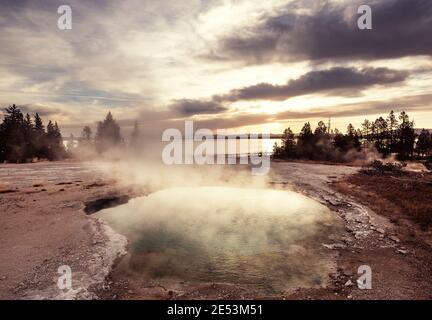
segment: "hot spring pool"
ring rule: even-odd
[[[148,196],[134,199],[124,205],[100,211],[97,216],[106,220],[113,229],[127,237],[130,243],[128,260],[125,267],[127,272],[150,279],[187,281],[192,282],[219,282],[236,284],[274,292],[297,286],[315,286],[323,284],[332,265],[328,252],[323,252],[321,244],[338,231],[341,226],[340,222],[328,208],[309,198],[294,192],[281,190],[225,187],[193,187],[189,188],[172,188],[153,193]]]

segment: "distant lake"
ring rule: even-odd
[[[281,139],[235,139],[237,140],[232,139],[232,140],[219,141],[215,140],[214,145],[214,155],[218,155],[222,154],[229,155],[245,156],[249,154],[256,154],[261,153],[269,155],[273,153],[273,147],[276,142],[280,146],[282,142]],[[203,142],[197,142],[193,141],[194,149]],[[186,141],[184,140],[181,142],[174,142],[175,144],[179,144],[179,148]],[[166,142],[165,145],[166,145],[170,142]],[[184,145],[183,148],[184,151]]]
[[[276,142],[279,147],[282,143],[282,140],[278,138],[260,139],[252,138],[250,139],[240,139],[225,140],[225,148],[224,145],[224,141],[219,141],[215,139],[214,147],[215,151],[214,155],[222,154],[229,155],[246,156],[244,155],[261,153],[269,155],[273,153],[273,147]],[[63,141],[64,146],[67,148],[70,143],[70,138],[64,138]],[[79,145],[80,141],[79,139],[73,139],[73,144],[75,148]],[[194,149],[203,142],[194,142]],[[175,142],[180,146],[186,141],[182,139],[182,142]],[[168,142],[161,142],[162,147],[170,143]],[[230,142],[232,145],[230,149]],[[126,144],[128,143],[126,140]]]

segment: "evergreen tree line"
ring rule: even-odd
[[[380,117],[373,121],[366,120],[362,123],[361,128],[355,129],[352,123],[348,125],[346,133],[342,133],[335,129],[330,132],[324,122],[320,121],[313,132],[309,122],[305,123],[299,135],[295,136],[293,132],[290,128],[285,129],[282,138],[282,146],[274,145],[274,157],[286,159],[305,159],[343,162],[349,160],[349,156],[373,147],[384,156],[392,154],[396,154],[399,160],[405,160],[414,158],[423,159],[430,158],[432,154],[432,142],[431,133],[427,130],[423,129],[419,135],[416,134],[414,128],[414,122],[410,120],[408,114],[404,111],[397,117],[392,110],[387,118]]]
[[[121,135],[120,127],[118,123],[114,118],[111,112],[108,113],[103,121],[98,122],[96,134],[93,138],[93,131],[89,126],[85,126],[82,131],[81,136],[78,140],[71,134],[66,149],[63,143],[63,140],[60,129],[57,123],[50,120],[45,128],[42,118],[36,112],[32,117],[28,113],[24,115],[15,104],[5,109],[4,117],[3,121],[0,125],[0,162],[30,162],[38,159],[59,160],[75,155],[80,156],[82,151],[85,156],[93,157],[103,153],[114,148],[124,148],[126,145]],[[137,121],[135,123],[128,146],[132,149],[138,150],[141,143],[141,139]]]
[[[28,162],[32,161],[36,158],[40,159],[57,160],[62,159],[66,157],[66,151],[64,147],[60,130],[57,123],[50,120],[45,128],[43,121],[37,112],[32,118],[28,113],[25,116],[15,104],[5,109],[4,119],[0,125],[0,162]]]
[[[126,147],[126,144],[121,134],[121,130],[119,124],[114,118],[111,112],[108,112],[104,120],[97,123],[96,133],[93,138],[93,131],[89,126],[85,126],[82,131],[78,146],[75,146],[73,142],[75,139],[73,135],[69,138],[68,151],[80,155],[82,152],[88,155],[93,155],[102,154],[113,149],[121,149]],[[140,144],[140,133],[137,122],[135,122],[128,145],[131,149],[138,148]]]

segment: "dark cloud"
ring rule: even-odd
[[[414,112],[426,112],[431,110],[432,104],[432,94],[406,96],[401,98],[389,100],[388,102],[370,100],[365,102],[353,104],[343,104],[330,108],[310,108],[306,110],[294,111],[283,111],[273,114],[226,113],[210,119],[202,120],[195,120],[194,125],[198,128],[221,129],[228,129],[245,126],[266,124],[264,123],[287,122],[291,121],[295,122],[308,121],[312,119],[321,120],[331,118],[355,117],[360,116],[367,118],[371,118],[377,115],[387,115],[392,109],[396,112],[405,111],[409,113]],[[178,125],[181,130],[184,121],[174,120],[169,122],[170,126]]]
[[[397,99],[393,99],[387,102],[377,101],[368,101],[361,103],[340,105],[332,108],[314,108],[303,111],[284,111],[277,114],[276,115],[273,120],[280,121],[315,119],[321,119],[330,118],[363,116],[366,118],[370,115],[385,114],[393,110],[399,112],[401,111],[412,112],[430,111],[432,106],[432,94],[420,95],[408,96]]]
[[[261,24],[248,30],[237,30],[235,35],[228,35],[220,40],[220,48],[216,54],[224,55],[231,58],[261,63],[273,60],[283,61],[296,60],[345,59],[363,59],[367,60],[392,58],[432,54],[432,42],[430,38],[432,27],[432,0],[365,0],[354,4],[336,5],[325,2],[311,15],[290,13],[290,7],[276,15],[264,17]],[[370,4],[373,14],[373,30],[359,30],[357,26],[357,9],[359,4]]]
[[[353,68],[336,67],[326,70],[312,71],[303,75],[297,79],[291,80],[286,85],[274,85],[266,83],[261,83],[256,85],[233,90],[228,95],[216,96],[213,98],[218,101],[259,100],[285,100],[291,97],[320,92],[330,92],[351,95],[358,92],[363,89],[375,85],[381,85],[395,83],[403,81],[408,77],[407,71],[399,71],[386,68],[366,68],[358,70]]]
[[[284,111],[274,114],[227,113],[218,115],[207,119],[194,119],[194,128],[223,129],[230,129],[239,127],[279,122],[297,122],[310,121],[315,119],[317,122],[324,119],[333,118],[354,117],[359,116],[372,119],[373,116],[387,114],[392,110],[399,112],[403,110],[407,112],[427,112],[431,110],[432,104],[432,94],[408,96],[386,102],[378,101],[367,101],[362,103],[352,104],[343,104],[330,108],[309,108],[308,110],[290,111]],[[159,140],[162,133],[165,129],[172,128],[176,128],[182,131],[184,130],[184,120],[178,119],[168,110],[143,110],[138,119],[118,120],[122,128],[130,127],[138,120],[140,130],[147,139]],[[84,124],[61,125],[65,137],[71,133],[78,135],[81,131]],[[95,128],[93,122],[88,124]]]
[[[253,114],[242,113],[236,114],[227,115],[220,117],[209,119],[196,121],[196,128],[207,128],[212,130],[221,129],[230,129],[239,127],[243,126],[258,125],[272,122],[272,117],[266,114]]]
[[[38,105],[28,104],[24,104],[26,105],[20,105],[18,106],[23,113],[24,114],[28,113],[31,115],[37,113],[42,117],[48,117],[63,116],[68,114],[63,110],[59,108],[50,106]]]
[[[212,114],[224,112],[228,109],[218,102],[214,101],[206,101],[190,99],[180,99],[182,100],[177,100],[172,104],[168,107],[173,111],[185,116],[189,116],[203,114]]]

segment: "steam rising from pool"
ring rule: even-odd
[[[198,282],[218,282],[231,283],[266,290],[267,293],[284,290],[291,287],[320,285],[324,283],[331,266],[329,257],[323,254],[320,244],[328,240],[329,235],[336,233],[340,225],[332,213],[324,206],[296,192],[269,189],[225,187],[187,187],[167,189],[153,193],[146,197],[137,198],[122,206],[101,211],[98,216],[106,220],[117,231],[127,236],[131,243],[130,256],[126,267],[128,271],[150,279]]]

